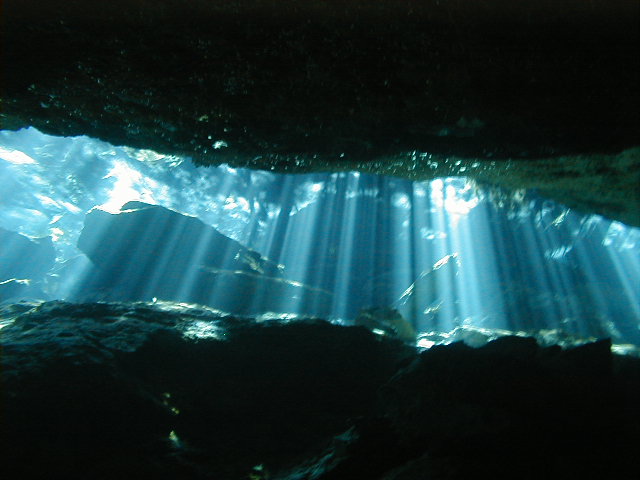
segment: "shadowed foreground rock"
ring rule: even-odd
[[[631,478],[640,430],[637,412],[639,372],[636,360],[612,356],[606,341],[566,350],[540,347],[530,338],[503,337],[475,350],[460,343],[420,353],[394,340],[376,336],[362,327],[342,327],[317,320],[260,322],[224,316],[209,310],[169,304],[156,305],[124,303],[73,304],[52,301],[33,308],[4,309],[4,316],[17,318],[2,330],[3,368],[3,478],[93,478],[270,479],[465,479],[485,476],[515,478]]]
[[[70,304],[51,301],[17,318],[14,324],[2,329],[4,416],[4,466],[14,473],[3,478],[31,478],[38,473],[57,478],[154,478],[244,478],[254,465],[265,463],[278,467],[347,427],[349,419],[373,411],[376,389],[396,371],[398,363],[412,353],[399,342],[382,342],[364,328],[342,328],[319,320],[293,323],[275,321],[262,323],[220,316],[211,311],[167,305],[163,307],[140,304]]]

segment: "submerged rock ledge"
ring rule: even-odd
[[[631,478],[639,439],[640,366],[635,358],[612,356],[609,342],[605,340],[575,348],[539,347],[533,338],[503,337],[476,349],[457,343],[420,352],[396,340],[377,336],[362,327],[343,327],[316,319],[290,321],[237,318],[204,308],[181,304],[107,303],[78,304],[49,302],[43,304],[3,306],[2,317],[13,322],[1,329],[3,393],[3,478],[77,478],[288,479],[466,479],[484,476],[518,478]]]

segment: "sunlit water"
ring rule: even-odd
[[[0,131],[0,227],[32,237],[51,236],[57,253],[56,265],[39,282],[41,299],[79,300],[74,295],[89,262],[76,246],[87,211],[96,206],[114,213],[125,203],[133,199],[168,207],[198,218],[246,246],[285,266],[285,277],[334,293],[328,309],[333,319],[354,319],[362,309],[373,307],[396,308],[420,332],[446,332],[458,327],[557,332],[589,338],[611,337],[616,342],[640,345],[640,230],[593,215],[582,215],[533,196],[515,210],[500,209],[466,178],[447,178],[416,182],[356,173],[285,175],[229,168],[196,168],[186,159],[115,146],[85,137],[69,138],[51,137],[30,129],[16,132]],[[303,313],[296,298],[282,298],[280,313]],[[62,270],[61,265],[78,258],[78,268]],[[2,245],[1,259],[11,258],[9,247]],[[0,301],[15,302],[23,298],[9,297]],[[158,300],[150,291],[148,301]]]

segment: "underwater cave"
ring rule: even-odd
[[[0,356],[2,371],[2,478],[130,478],[252,480],[386,480],[496,478],[633,478],[640,435],[640,251],[640,6],[627,0],[511,2],[362,0],[116,1],[101,5],[73,0],[7,0],[2,5],[3,75],[0,116]]]

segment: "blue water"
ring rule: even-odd
[[[282,266],[285,278],[334,294],[323,311],[333,319],[353,320],[363,308],[379,307],[396,308],[419,332],[448,331],[460,326],[517,331],[548,331],[587,338],[612,338],[616,343],[640,345],[640,230],[598,216],[581,214],[530,193],[516,208],[500,208],[467,178],[446,178],[420,182],[356,173],[283,175],[231,168],[197,168],[187,159],[115,146],[84,137],[67,138],[51,137],[30,129],[16,132],[0,131],[0,228],[30,237],[49,237],[55,250],[55,263],[29,281],[32,288],[0,297],[1,302],[60,299],[75,301],[87,300],[86,275],[93,266],[76,245],[88,211],[97,206],[114,213],[127,201],[138,200],[191,215]],[[304,309],[301,300],[282,297],[279,313],[316,314]],[[0,258],[5,264],[21,262],[18,251],[3,243]],[[162,300],[153,293],[153,276],[163,275],[160,267],[150,274],[144,301]]]

